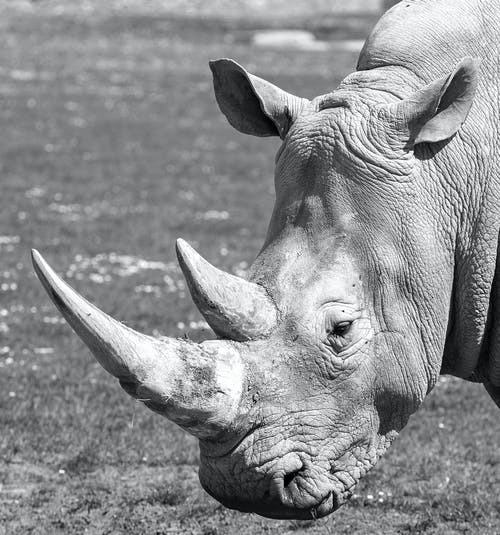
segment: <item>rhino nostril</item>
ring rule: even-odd
[[[283,479],[284,488],[287,488],[292,482],[295,478],[297,476],[300,474],[300,469],[293,472],[286,474],[285,475]]]
[[[290,452],[281,459],[275,469],[275,476],[273,479],[273,492],[274,496],[283,501],[292,502],[293,495],[297,492],[297,490],[300,484],[296,476],[303,477],[305,467],[304,462],[298,454],[294,452]]]

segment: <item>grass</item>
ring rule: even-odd
[[[230,56],[289,91],[309,97],[329,91],[356,63],[352,52],[324,52],[272,51],[252,48],[239,36],[257,24],[235,18],[203,25],[196,17],[127,15],[116,17],[73,17],[44,15],[43,5],[31,12],[8,11],[0,20],[5,45],[0,50],[1,139],[0,286],[0,533],[191,533],[196,534],[305,533],[309,534],[500,533],[500,422],[498,412],[481,387],[449,378],[443,379],[382,462],[362,481],[353,500],[335,515],[317,522],[274,521],[226,510],[202,491],[197,481],[197,441],[126,396],[61,320],[35,279],[29,260],[29,249],[36,246],[68,281],[103,309],[143,332],[180,336],[185,332],[197,340],[210,335],[188,297],[172,248],[178,235],[190,241],[214,264],[235,273],[243,272],[262,244],[273,203],[272,166],[277,141],[248,138],[231,130],[215,105],[207,63],[210,58]],[[308,18],[303,25],[325,33],[336,31],[325,19]]]

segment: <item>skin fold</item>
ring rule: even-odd
[[[200,439],[200,481],[206,490],[228,507],[276,518],[317,518],[332,513],[350,497],[357,482],[375,464],[444,372],[483,383],[494,400],[500,404],[500,371],[497,249],[500,224],[498,134],[500,115],[498,79],[500,1],[407,0],[399,3],[382,18],[365,44],[356,70],[334,91],[310,101],[287,93],[228,59],[211,62],[217,102],[232,126],[247,134],[281,137],[282,144],[276,157],[275,186],[276,200],[264,245],[250,269],[249,280],[240,282],[219,274],[183,242],[178,243],[178,255],[195,301],[221,340],[199,345],[167,340],[162,347],[127,329],[127,344],[112,334],[121,327],[95,309],[87,309],[36,255],[34,261],[39,276],[57,306],[107,370],[118,378],[132,396],[145,400],[156,411],[173,420]],[[156,355],[174,352],[175,380],[168,380],[168,392],[155,378]],[[142,370],[141,343],[148,346],[147,374]],[[233,366],[238,387],[228,383]],[[170,373],[161,357],[162,377]],[[205,395],[197,386],[201,376]]]

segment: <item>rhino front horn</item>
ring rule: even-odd
[[[240,354],[233,343],[225,341],[213,341],[197,344],[184,340],[164,338],[158,339],[138,333],[115,320],[91,304],[58,277],[37,251],[32,251],[33,264],[38,277],[58,309],[105,369],[119,380],[122,387],[133,397],[143,402],[151,409],[167,417],[197,437],[203,439],[215,438],[221,433],[230,431],[238,413],[244,379],[244,368]]]
[[[276,308],[263,287],[235,276],[226,273],[216,268],[204,259],[187,243],[179,238],[176,245],[178,259],[188,284],[194,302],[208,323],[217,335],[237,341],[244,341],[261,338],[269,334],[276,324],[277,318]]]

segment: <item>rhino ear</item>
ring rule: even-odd
[[[307,103],[307,100],[287,93],[269,82],[251,74],[233,60],[227,59],[219,59],[209,63],[212,72],[216,99],[221,110],[232,126],[241,132],[257,136],[279,136],[283,139],[293,121]]]
[[[398,120],[403,122],[405,128],[409,134],[409,147],[422,143],[433,143],[446,140],[455,135],[466,119],[472,105],[478,83],[480,60],[476,58],[467,57],[462,59],[453,72],[446,76],[433,82],[406,99],[395,105]]]

